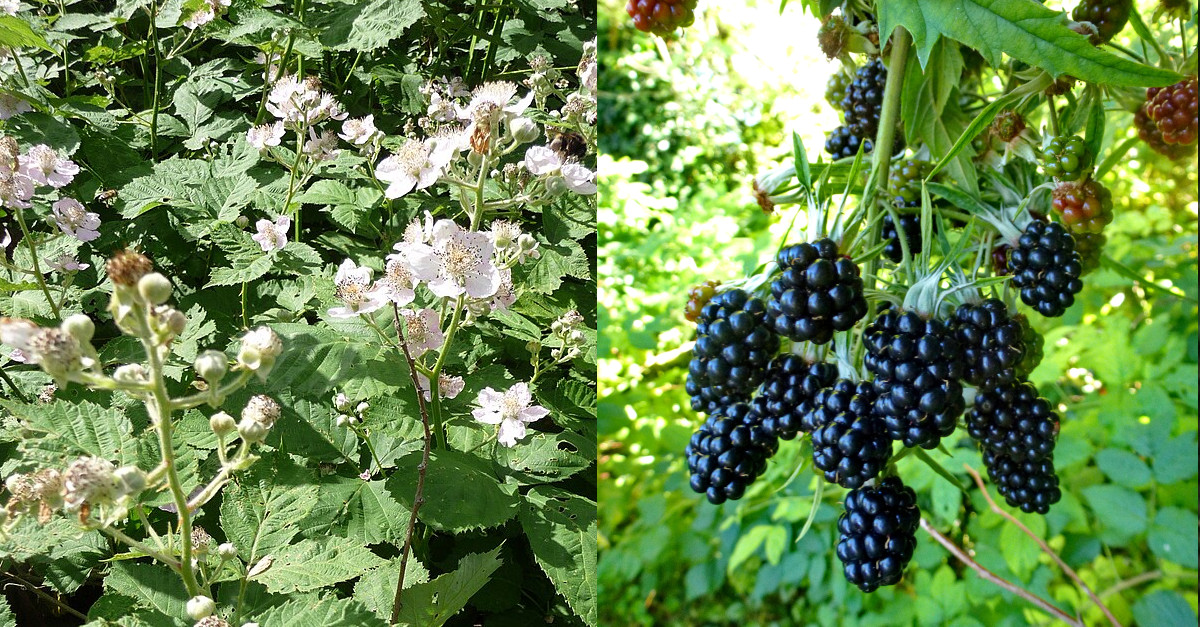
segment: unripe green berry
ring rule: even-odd
[[[75,314],[67,318],[62,324],[62,329],[76,339],[81,344],[85,344],[91,341],[94,334],[95,328],[94,323],[89,316],[82,314]]]
[[[250,417],[245,417],[237,425],[237,430],[240,437],[247,443],[252,444],[260,442],[264,439],[268,431],[268,427]]]
[[[172,290],[171,282],[163,275],[155,271],[144,276],[139,280],[137,285],[139,293],[144,299],[154,305],[159,305],[165,303],[170,297]]]
[[[237,428],[237,424],[234,418],[225,412],[219,412],[210,417],[210,427],[213,432],[219,436],[224,437],[234,432]]]
[[[1064,135],[1052,138],[1041,155],[1045,173],[1061,181],[1075,181],[1086,175],[1091,173],[1092,163],[1090,152],[1081,137],[1074,135],[1068,136]]]
[[[216,608],[215,603],[212,599],[206,596],[200,595],[192,598],[188,601],[186,607],[187,613],[193,620],[200,620],[213,614]]]

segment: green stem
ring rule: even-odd
[[[886,188],[893,142],[900,111],[902,83],[912,39],[907,30],[902,27],[897,27],[892,38],[892,48],[878,131],[874,145],[873,162],[873,171],[875,178],[875,186],[865,191],[863,201],[868,211],[867,219],[871,230],[866,241],[872,243],[878,241],[882,224],[877,220],[878,210],[875,200],[877,195],[886,197]],[[879,261],[876,257],[870,261],[866,272],[868,282],[865,286],[869,289],[874,287]]]
[[[157,127],[161,85],[161,53],[158,40],[156,23],[157,5],[154,10],[150,11],[150,22],[152,49],[155,63],[151,120],[151,158],[156,159],[158,154]]]
[[[450,324],[444,336],[444,343],[429,377],[431,403],[433,407],[434,433],[440,448],[447,449],[446,438],[443,428],[443,418],[441,409],[440,386],[440,374],[456,333],[461,322],[461,314],[464,309],[466,296],[461,294],[457,299],[454,311],[452,315]]]
[[[296,156],[290,169],[289,186],[285,199],[281,213],[290,213],[289,207],[294,195],[296,187],[296,174],[300,167],[300,163],[303,157],[303,144],[305,140],[305,136],[306,127],[302,127],[297,132]],[[297,209],[294,219],[295,233],[295,241],[299,242],[301,230],[299,209]]]
[[[40,267],[37,250],[30,232],[23,218],[23,210],[18,208],[14,211],[18,224],[31,255],[34,273],[38,283],[50,307],[55,319],[61,319],[60,311],[53,297],[50,292]]]
[[[1060,130],[1058,116],[1053,96],[1048,96],[1047,101],[1050,115],[1049,116],[1050,121],[1053,134],[1057,137],[1060,133]]]
[[[15,384],[6,371],[0,365],[0,379],[6,382],[17,398],[23,403],[30,403],[29,399],[24,394]]]

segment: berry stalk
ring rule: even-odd
[[[878,241],[882,224],[877,220],[878,210],[875,203],[877,196],[886,195],[891,154],[890,148],[894,142],[896,126],[899,115],[901,100],[901,90],[905,68],[912,39],[905,28],[898,26],[894,32],[890,62],[875,146],[884,147],[873,152],[873,175],[875,179],[875,186],[867,189],[862,200],[868,211],[868,224],[871,224],[868,242]],[[877,257],[868,262],[865,280],[867,289],[874,288],[875,282],[874,278],[879,266],[879,261]]]

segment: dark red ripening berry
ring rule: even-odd
[[[633,19],[634,27],[641,31],[653,33],[662,36],[669,34],[678,28],[690,26],[694,21],[694,11],[696,4],[696,0],[628,0],[626,7],[626,13]]]
[[[1083,0],[1075,9],[1072,14],[1072,19],[1078,22],[1089,22],[1095,26],[1097,32],[1088,34],[1092,43],[1098,45],[1109,41],[1124,28],[1128,21],[1131,10],[1132,0]]]
[[[1193,75],[1171,86],[1162,88],[1152,88],[1147,91],[1146,113],[1160,131],[1163,141],[1169,144],[1189,145],[1197,143],[1198,115],[1198,87],[1197,76]]]
[[[1111,194],[1101,183],[1091,180],[1080,182],[1061,182],[1054,190],[1052,196],[1052,207],[1055,213],[1059,215],[1065,225],[1073,232],[1099,233],[1113,219]]]
[[[1148,103],[1144,103],[1138,110],[1134,117],[1134,123],[1142,140],[1155,151],[1173,160],[1177,160],[1191,154],[1195,154],[1196,151],[1188,146],[1167,143],[1157,125],[1150,118],[1146,111]]]

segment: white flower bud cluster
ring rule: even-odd
[[[334,407],[338,414],[335,419],[336,425],[340,427],[354,425],[360,423],[365,418],[365,414],[370,406],[366,401],[354,405],[344,393],[339,392],[334,398]]]
[[[70,463],[64,471],[48,468],[27,474],[14,474],[4,482],[12,497],[4,510],[6,518],[13,522],[21,515],[36,512],[39,522],[46,523],[54,511],[59,509],[78,514],[83,524],[97,507],[107,507],[107,515],[101,519],[101,524],[108,525],[125,517],[128,505],[146,488],[146,475],[139,468],[132,466],[118,468],[107,459],[96,457],[81,457]]]
[[[586,341],[586,337],[583,332],[584,319],[576,310],[569,310],[551,324],[551,335],[562,345],[551,349],[551,354],[557,363],[563,363],[579,356]]]

